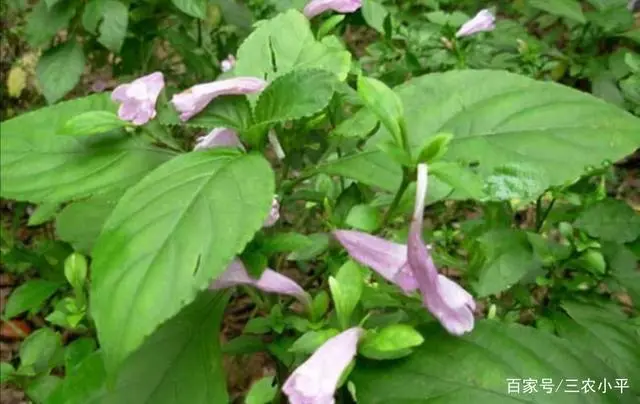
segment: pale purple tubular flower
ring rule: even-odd
[[[269,268],[266,268],[259,279],[255,279],[250,276],[241,260],[236,257],[227,268],[225,272],[212,283],[209,287],[210,290],[224,289],[240,285],[252,286],[266,292],[288,295],[296,298],[303,303],[306,307],[310,307],[311,301],[310,296],[293,280]]]
[[[221,61],[220,66],[222,72],[226,72],[231,70],[235,65],[236,61],[235,57],[232,55],[228,55],[227,58]]]
[[[495,27],[495,17],[488,9],[484,9],[479,12],[471,19],[464,23],[460,29],[456,33],[455,37],[460,37],[469,36],[481,32],[492,31]]]
[[[235,130],[224,128],[215,128],[205,136],[202,136],[197,139],[193,150],[201,150],[219,147],[237,147],[243,149],[244,148]]]
[[[119,119],[129,121],[136,125],[143,125],[156,116],[156,111],[155,107],[157,99],[165,84],[162,72],[154,72],[154,73],[141,77],[129,83],[120,85],[114,89],[111,95],[112,100],[121,103],[118,112]]]
[[[282,390],[288,397],[290,404],[335,404],[334,394],[342,374],[356,355],[358,342],[364,331],[361,327],[353,327],[329,339],[315,351],[313,355],[293,372],[284,384]]]
[[[356,11],[361,8],[362,0],[311,0],[305,7],[303,11],[304,15],[309,19],[310,19],[328,10],[332,10],[341,13],[351,13]]]
[[[334,231],[335,236],[354,260],[373,269],[386,279],[396,284],[407,293],[419,288],[426,307],[452,335],[461,335],[473,329],[475,304],[472,296],[455,282],[438,273],[427,247],[422,239],[422,230],[425,198],[427,189],[428,171],[426,164],[419,164],[418,173],[415,207],[407,245],[395,243],[361,232],[345,230]]]
[[[267,82],[261,79],[253,77],[239,77],[196,85],[184,91],[173,96],[171,102],[180,114],[180,119],[186,121],[200,112],[216,97],[224,95],[237,95],[250,94],[262,91],[266,87]]]
[[[279,213],[280,205],[276,195],[273,199],[272,204],[272,206],[269,215],[263,224],[263,227],[270,227],[274,225],[279,219],[280,215]]]

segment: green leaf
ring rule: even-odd
[[[329,284],[334,303],[339,324],[343,329],[347,329],[351,324],[351,317],[362,295],[364,280],[362,269],[356,262],[350,260],[341,266],[337,273],[335,278],[331,276],[329,278]]]
[[[457,191],[460,198],[468,198],[476,200],[483,200],[487,197],[483,189],[483,182],[481,177],[468,168],[456,163],[442,161],[438,161],[429,165],[430,172],[436,177],[452,187]]]
[[[75,87],[83,73],[85,65],[85,58],[82,46],[74,40],[70,40],[66,42],[48,50],[43,53],[38,62],[36,69],[36,75],[44,96],[49,104],[53,104],[64,96]]]
[[[278,392],[278,388],[277,384],[274,385],[274,376],[266,376],[257,381],[253,383],[249,391],[246,396],[245,400],[245,404],[267,404],[272,402]]]
[[[212,102],[201,112],[187,122],[182,122],[177,113],[169,103],[158,109],[158,115],[157,120],[165,125],[185,126],[210,129],[216,127],[225,127],[241,131],[249,127],[252,122],[251,107],[245,96],[223,96],[217,98]]]
[[[44,203],[39,205],[29,217],[27,224],[29,226],[38,226],[50,221],[55,217],[60,207],[60,203]]]
[[[261,337],[248,335],[241,335],[229,341],[222,346],[222,353],[230,355],[236,355],[253,353],[263,351],[267,349]]]
[[[56,332],[48,328],[41,328],[28,336],[23,342],[20,347],[20,365],[18,372],[22,373],[31,371],[35,374],[47,371],[59,363],[61,358],[62,350],[62,343],[60,335]]]
[[[56,292],[61,285],[59,282],[54,282],[42,279],[36,279],[25,282],[14,290],[9,297],[4,308],[4,315],[8,318],[12,318],[26,311],[41,309],[44,302]]]
[[[398,188],[401,182],[402,172],[401,167],[383,153],[376,151],[369,151],[355,154],[325,163],[316,167],[316,171],[331,175],[338,175],[354,179],[364,184],[380,188],[386,191],[395,192]]]
[[[401,404],[423,404],[443,401],[449,404],[466,404],[470,402],[504,404],[530,403],[545,404],[629,404],[636,401],[632,394],[609,389],[606,393],[564,393],[569,378],[581,380],[591,379],[596,381],[596,386],[605,379],[611,383],[617,378],[626,377],[618,374],[590,352],[578,350],[572,344],[546,332],[516,324],[508,325],[494,321],[479,321],[472,333],[461,338],[449,335],[436,324],[423,329],[424,343],[410,356],[400,361],[382,362],[359,360],[351,376],[356,387],[358,402],[370,404],[394,403]],[[523,393],[523,379],[532,379],[536,381],[537,392]],[[551,393],[547,393],[541,384],[543,379],[551,379]],[[517,391],[508,392],[510,378],[513,386]]]
[[[94,338],[80,338],[75,340],[66,347],[64,353],[65,371],[70,372],[88,357],[96,350],[96,343]]]
[[[582,211],[574,223],[577,228],[587,232],[590,236],[604,240],[619,243],[624,243],[632,241],[636,239],[640,236],[640,216],[624,201],[612,199],[606,199],[597,203]]]
[[[27,17],[25,31],[25,36],[28,43],[35,48],[43,47],[55,36],[58,31],[66,27],[76,12],[75,4],[71,2],[65,2],[56,5],[50,8],[47,7],[44,1],[39,1],[34,7]]]
[[[483,176],[490,176],[496,167],[512,164],[522,164],[540,172],[546,183],[539,186],[544,189],[550,186],[572,183],[590,167],[617,160],[634,151],[640,143],[640,119],[616,107],[585,93],[555,83],[538,81],[503,71],[460,70],[443,73],[430,74],[413,79],[394,89],[403,102],[411,149],[419,151],[425,140],[443,132],[454,134],[444,160],[478,164],[478,172]],[[368,141],[367,148],[373,150],[389,136],[384,127]],[[352,119],[363,119],[359,112]]]
[[[333,96],[336,79],[332,73],[316,69],[310,70],[297,70],[278,77],[261,93],[255,107],[255,119],[257,123],[273,123],[299,119],[312,116],[325,108]]]
[[[316,233],[308,236],[308,239],[312,242],[308,245],[297,249],[292,252],[287,256],[287,260],[298,261],[305,261],[310,260],[316,257],[325,252],[328,248],[330,239],[328,235],[323,233]]]
[[[107,0],[103,2],[101,13],[103,18],[99,28],[100,34],[98,38],[99,42],[112,52],[119,53],[126,36],[128,23],[128,6],[120,1],[114,0]]]
[[[118,192],[114,194],[93,197],[85,200],[74,202],[66,206],[58,215],[55,222],[56,234],[60,239],[71,244],[75,250],[86,254],[90,253],[94,243],[98,237],[104,223],[115,207],[122,193]]]
[[[529,0],[528,4],[533,7],[559,17],[563,17],[583,24],[587,22],[582,10],[581,3],[577,0]]]
[[[453,135],[449,133],[441,133],[427,139],[420,152],[418,156],[418,162],[422,162],[431,163],[439,159],[445,154],[448,149],[448,145],[452,139]]]
[[[323,22],[321,26],[318,29],[316,36],[317,39],[320,39],[326,36],[345,19],[345,14],[338,14],[332,16]]]
[[[105,0],[89,0],[85,6],[83,11],[82,18],[82,24],[85,30],[95,35],[100,21],[102,17],[102,11]]]
[[[317,331],[308,331],[295,341],[289,349],[290,352],[306,354],[309,355],[313,353],[323,344],[329,339],[339,334],[339,330],[331,328]]]
[[[496,229],[483,234],[478,240],[485,256],[485,262],[479,274],[479,278],[475,288],[480,297],[498,293],[512,286],[529,273],[540,268],[541,264],[536,257],[528,240],[527,233],[519,230],[511,229]]]
[[[358,77],[358,93],[365,104],[377,117],[380,121],[392,135],[398,145],[403,145],[402,136],[402,123],[404,119],[404,112],[403,103],[393,91],[383,83],[375,79],[362,76]]]
[[[377,360],[394,359],[406,356],[412,353],[412,349],[420,345],[425,341],[422,335],[411,326],[404,324],[393,324],[383,328],[377,332],[369,332],[359,346],[359,353],[368,358]]]
[[[513,163],[504,166],[496,167],[493,172],[485,180],[484,190],[488,195],[490,200],[505,201],[518,200],[524,203],[532,201],[544,192],[548,181],[544,172],[525,164]]]
[[[108,369],[115,368],[160,324],[174,315],[213,280],[224,271],[235,255],[239,254],[262,224],[270,211],[274,190],[273,173],[268,162],[257,154],[245,155],[230,149],[219,149],[211,151],[181,155],[158,168],[126,192],[107,221],[93,250],[91,308]]]
[[[207,18],[207,0],[171,0],[174,5],[180,10],[186,14],[190,16],[204,20]]]
[[[638,330],[622,312],[616,307],[608,308],[574,302],[563,302],[562,307],[569,317],[559,314],[552,317],[558,334],[565,339],[586,352],[591,352],[609,366],[621,377],[629,378],[630,394],[640,394],[640,352],[637,348],[640,344],[640,336]]]
[[[379,210],[368,205],[355,205],[350,210],[345,220],[345,224],[359,230],[367,232],[372,232],[378,229],[382,221],[382,216]]]
[[[81,254],[74,252],[65,260],[64,267],[64,273],[67,280],[71,286],[75,289],[83,289],[86,279],[88,270],[88,263],[86,258]]]
[[[0,383],[4,383],[8,381],[12,378],[15,371],[14,367],[9,363],[7,362],[0,362]]]
[[[270,237],[265,241],[261,247],[261,251],[267,254],[270,254],[282,252],[289,252],[310,247],[314,242],[307,236],[299,233],[291,232],[285,233],[278,233]]]
[[[253,23],[253,14],[247,5],[243,2],[232,0],[212,0],[211,3],[219,6],[221,12],[225,22],[229,24],[234,25],[239,28],[242,36],[246,35],[251,32]]]
[[[90,111],[77,115],[65,122],[63,127],[59,130],[58,134],[72,136],[82,136],[103,133],[127,126],[127,121],[123,121],[114,113],[110,111]]]
[[[49,397],[62,382],[62,378],[52,375],[44,374],[30,381],[25,391],[26,395],[31,399],[34,404],[43,404],[47,402]]]
[[[116,107],[109,99],[109,94],[100,94],[74,100],[27,113],[0,124],[0,168],[0,188],[2,197],[12,199],[36,202],[60,202],[126,188],[136,182],[154,168],[171,157],[170,153],[150,145],[148,141],[138,137],[132,137],[120,131],[83,138],[56,135],[57,129],[70,118],[85,111],[102,110],[112,110]]]
[[[375,0],[362,0],[362,16],[369,26],[373,28],[381,34],[385,34],[384,23],[385,20],[389,14],[386,8],[379,2]]]
[[[321,41],[316,40],[310,28],[308,19],[302,14],[295,10],[290,10],[261,23],[258,28],[253,31],[240,46],[237,53],[237,63],[233,73],[238,76],[250,76],[262,78],[270,81],[295,69],[310,68],[316,68],[330,71],[336,74],[340,80],[344,80],[349,72],[351,61],[351,56],[347,50],[331,46],[329,36]]]
[[[64,383],[54,394],[47,404],[147,403],[160,404],[203,403],[224,403],[228,402],[219,341],[219,336],[222,317],[228,298],[225,294],[216,294],[204,291],[193,303],[186,307],[176,316],[165,323],[134,353],[125,361],[110,389],[101,352],[94,353],[79,364],[65,379]]]

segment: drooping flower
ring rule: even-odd
[[[173,96],[171,102],[180,114],[180,119],[186,121],[204,109],[214,98],[224,95],[238,95],[255,93],[263,90],[268,83],[261,79],[253,77],[237,77],[235,78],[222,80],[196,85],[184,91]]]
[[[154,73],[141,77],[129,83],[120,85],[114,89],[111,95],[112,100],[121,103],[118,112],[118,116],[123,120],[129,121],[136,125],[143,125],[156,116],[156,111],[155,107],[157,99],[165,84],[162,72],[154,72]]]
[[[237,147],[242,149],[244,148],[235,130],[224,128],[216,128],[204,136],[202,136],[197,139],[193,150],[201,150],[219,147]]]
[[[282,390],[288,397],[290,404],[335,404],[334,394],[342,374],[356,355],[358,342],[364,331],[361,327],[353,327],[329,339],[315,351],[313,355],[293,372],[284,384]]]
[[[460,29],[456,33],[456,37],[460,37],[469,36],[480,32],[491,31],[495,28],[495,17],[488,9],[484,9],[479,12],[471,19],[464,23]]]
[[[362,0],[311,0],[305,7],[303,11],[304,15],[309,19],[310,19],[328,10],[332,10],[341,13],[351,13],[356,11],[361,8]]]
[[[422,230],[424,210],[424,200],[427,190],[428,172],[426,164],[419,164],[418,173],[415,206],[407,245],[395,243],[368,234],[355,231],[339,230],[334,232],[335,237],[345,248],[353,259],[373,269],[386,279],[398,285],[407,293],[419,289],[425,306],[451,334],[460,335],[473,330],[475,303],[472,296],[455,282],[438,273],[428,249],[422,239]]]
[[[235,66],[236,60],[234,56],[232,55],[228,55],[227,58],[221,61],[220,65],[222,72],[226,72],[230,70]]]
[[[241,260],[236,257],[227,268],[225,272],[212,283],[209,287],[210,290],[214,290],[223,289],[239,285],[246,285],[253,286],[263,291],[273,293],[288,295],[296,298],[302,302],[306,307],[310,307],[310,296],[293,280],[269,268],[265,269],[260,278],[256,280],[250,276]]]

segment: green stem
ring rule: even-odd
[[[382,220],[380,227],[381,229],[385,227],[388,223],[397,207],[403,195],[411,181],[408,174],[406,168],[403,172],[403,176],[402,181],[393,199]]]
[[[542,205],[541,197],[536,200],[536,232],[540,232],[549,214],[555,203],[556,199],[552,199],[547,207],[543,212]]]

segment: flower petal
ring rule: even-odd
[[[215,98],[222,95],[238,95],[255,93],[263,90],[267,84],[264,80],[252,77],[235,77],[237,78],[228,79],[196,85],[184,91],[173,96],[171,102],[180,114],[180,118],[184,121],[189,119],[201,111]]]
[[[364,331],[361,327],[353,327],[328,340],[314,352],[312,356],[295,370],[285,382],[282,390],[288,397],[290,404],[335,404],[334,396],[338,383],[342,374],[356,355],[358,342]]]
[[[193,150],[201,150],[219,147],[235,147],[244,148],[235,130],[226,128],[215,128],[205,136],[198,138]]]
[[[156,116],[155,106],[159,95],[164,87],[164,79],[162,73],[156,72],[151,74],[141,77],[129,83],[118,86],[114,89],[111,95],[112,100],[121,103],[118,113],[120,119],[132,122],[136,125],[143,125]]]
[[[295,281],[267,267],[259,279],[255,279],[250,276],[241,260],[236,258],[232,262],[224,273],[215,280],[209,287],[210,290],[214,290],[223,289],[239,285],[250,285],[267,292],[288,295],[297,298],[309,308],[310,302],[310,297]]]
[[[275,195],[272,202],[272,206],[269,215],[263,224],[263,227],[270,227],[274,225],[279,219],[280,215],[279,211],[280,207],[279,201]]]
[[[332,233],[336,238],[348,252],[351,258],[363,265],[370,267],[386,279],[392,282],[396,283],[396,277],[406,263],[407,251],[407,246],[389,241],[366,233],[349,230],[337,230]]]
[[[408,261],[412,272],[418,284],[423,297],[423,301],[428,310],[437,318],[447,331],[455,335],[459,335],[472,330],[474,323],[473,311],[475,304],[471,295],[458,285],[444,276],[439,274],[429,252],[422,239],[422,229],[424,210],[424,200],[426,193],[428,178],[428,172],[426,164],[419,164],[418,169],[418,176],[414,214],[410,228],[407,253]]]
[[[309,19],[310,19],[328,10],[333,10],[342,13],[351,13],[356,11],[361,8],[362,0],[311,0],[305,7],[303,11],[304,15]]]
[[[495,17],[489,10],[483,9],[475,16],[471,19],[464,23],[460,29],[456,33],[456,37],[470,36],[476,33],[488,31],[492,31],[495,27]]]

